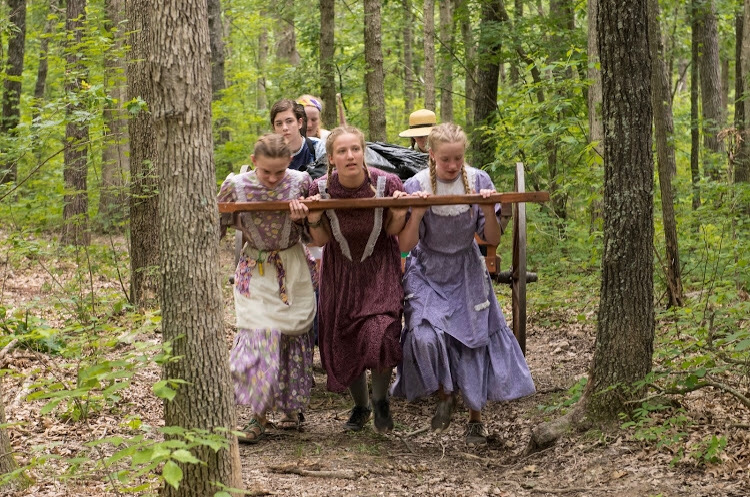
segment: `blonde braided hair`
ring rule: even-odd
[[[334,151],[334,144],[337,138],[346,134],[352,134],[358,137],[363,153],[363,165],[365,176],[371,180],[371,188],[375,193],[375,189],[372,185],[372,179],[364,157],[366,150],[366,146],[364,134],[357,128],[352,126],[343,126],[332,129],[326,140],[326,152],[328,156],[328,164],[327,173],[329,184],[335,167],[331,159]]]
[[[466,134],[460,126],[453,123],[447,122],[439,125],[433,128],[428,136],[428,145],[431,152],[429,159],[429,172],[431,185],[433,190],[433,194],[437,194],[437,181],[436,162],[433,156],[439,144],[461,142],[466,150],[468,143],[468,139]],[[464,162],[461,170],[466,195],[474,192],[469,183],[467,168],[467,164]]]
[[[273,159],[280,158],[290,158],[292,153],[288,145],[282,136],[274,133],[266,133],[258,138],[254,146],[253,156],[262,156]]]

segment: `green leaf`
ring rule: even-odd
[[[738,351],[736,352],[747,350],[750,346],[750,338],[741,341],[735,345],[735,351]]]
[[[180,462],[185,463],[196,464],[202,462],[198,459],[190,452],[187,450],[181,449],[173,452],[171,456],[174,459]]]
[[[166,482],[176,489],[179,487],[179,484],[183,477],[183,473],[181,469],[177,464],[172,461],[168,461],[164,466],[162,472],[162,476]]]
[[[157,397],[171,401],[175,397],[177,392],[173,389],[168,386],[166,380],[162,380],[153,385],[152,390]]]

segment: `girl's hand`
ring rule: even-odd
[[[299,199],[295,199],[290,201],[289,206],[290,206],[291,218],[293,222],[297,223],[304,220],[308,216],[309,210],[307,206],[300,201],[304,199],[304,197],[300,197]]]
[[[305,206],[306,211],[308,211],[306,215],[308,223],[315,224],[319,222],[323,216],[324,212],[323,210],[317,210],[311,211]],[[310,201],[321,200],[321,194],[317,194],[304,199]]]
[[[480,207],[485,215],[485,217],[494,216],[495,208],[495,204],[487,203],[489,204],[480,204]],[[487,198],[497,192],[493,189],[481,189],[479,193],[483,198]]]
[[[391,207],[390,210],[393,216],[405,217],[408,211],[409,207]],[[392,193],[392,198],[401,198],[411,196],[407,193],[402,191],[397,190]]]
[[[414,206],[411,208],[412,216],[421,219],[429,208],[429,206],[418,207]],[[416,191],[411,194],[412,197],[425,198],[429,197],[430,193],[426,191]]]

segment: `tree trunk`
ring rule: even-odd
[[[404,24],[402,32],[403,40],[404,84],[404,98],[405,102],[404,109],[404,119],[408,118],[409,114],[414,110],[415,101],[414,88],[416,81],[416,76],[414,71],[413,34],[412,27],[414,24],[414,15],[412,11],[412,7],[411,0],[402,0],[402,7],[404,14]]]
[[[423,12],[424,20],[423,26],[424,34],[423,38],[424,56],[424,108],[434,111],[436,107],[435,72],[435,37],[434,14],[434,0],[424,0],[424,8]]]
[[[588,78],[591,82],[588,92],[588,109],[590,141],[596,143],[594,150],[598,155],[603,155],[603,124],[601,116],[602,93],[601,82],[601,70],[595,67],[599,62],[599,55],[598,51],[596,22],[599,0],[589,0],[588,5]]]
[[[158,213],[159,194],[158,179],[153,165],[156,158],[152,127],[152,113],[148,110],[143,109],[130,118],[128,123],[131,173],[129,202],[130,220],[130,300],[136,306],[142,309],[155,305],[159,286],[158,270],[159,260],[159,237],[158,224],[153,221]],[[151,83],[146,72],[146,62],[150,56],[150,48],[148,38],[151,25],[148,10],[149,0],[131,0],[126,3],[130,51],[127,69],[128,91],[128,100],[141,99],[150,107],[152,103]]]
[[[654,131],[658,161],[659,178],[666,256],[664,266],[669,306],[682,306],[684,298],[682,285],[676,221],[674,209],[674,189],[672,183],[672,178],[676,171],[676,165],[674,145],[674,129],[668,73],[663,54],[658,0],[648,0],[648,23],[650,36],[649,47],[652,63],[652,101],[654,120]]]
[[[496,36],[497,24],[501,22],[502,0],[488,0],[482,4],[482,11],[480,25],[480,37],[478,53],[477,89],[474,112],[474,119],[475,127],[472,140],[470,141],[472,164],[479,169],[495,160],[495,140],[489,136],[485,136],[483,127],[490,127],[494,119],[497,107],[497,94],[500,65],[498,57],[500,52],[501,46]]]
[[[651,62],[649,52],[647,22],[647,1],[600,0],[598,16],[599,50],[601,60],[603,101],[602,112],[605,133],[604,148],[604,245],[597,335],[592,368],[586,390],[587,413],[592,420],[616,421],[620,412],[629,410],[626,401],[641,397],[644,388],[631,388],[635,382],[642,380],[651,369],[655,322],[653,302],[653,169],[652,151]]]
[[[714,0],[703,0],[694,2],[695,8],[692,13],[696,18],[696,25],[699,44],[698,66],[700,73],[700,85],[703,115],[703,139],[707,154],[704,160],[704,170],[707,176],[715,180],[719,179],[724,158],[724,152],[722,143],[718,136],[725,125],[725,121],[722,107],[718,31],[715,4]]]
[[[365,75],[369,124],[369,141],[387,141],[386,126],[383,58],[382,53],[380,1],[376,0],[365,0],[364,7],[365,11],[364,28],[365,60],[366,64]]]
[[[454,36],[453,31],[453,0],[443,0],[439,6],[440,28],[440,47],[441,61],[440,94],[441,99],[440,116],[442,122],[453,122],[453,71],[452,67],[453,57]]]
[[[742,90],[737,96],[736,108],[738,113],[738,128],[743,138],[740,157],[736,162],[734,179],[735,183],[750,183],[750,138],[747,133],[750,128],[750,115],[744,103],[750,94],[750,77],[746,77],[750,68],[750,28],[750,0],[744,0],[744,18],[739,18],[738,22],[739,26],[737,35],[741,42],[741,46],[737,64],[740,68],[742,77],[738,77],[738,85]],[[746,213],[750,212],[750,205],[745,204],[742,208]]]
[[[164,378],[184,380],[175,397],[164,405],[165,425],[204,430],[235,429],[236,411],[231,384],[223,319],[222,298],[219,279],[218,235],[219,231],[215,173],[212,150],[210,47],[206,3],[186,3],[174,0],[150,3],[150,18],[158,21],[150,24],[149,41],[152,52],[147,66],[153,87],[153,127],[156,144],[156,167],[159,178],[159,225],[161,245],[161,289],[160,293],[163,340],[172,342],[174,356],[181,359],[164,365]],[[229,449],[215,451],[205,445],[193,449],[194,455],[206,464],[181,464],[183,477],[178,490],[167,484],[162,489],[161,496],[208,496],[217,491],[216,483],[239,489],[242,484],[237,438],[228,434]]]
[[[256,105],[259,113],[264,113],[268,108],[267,91],[265,73],[269,51],[268,38],[268,32],[265,26],[260,26],[258,37],[258,54],[256,64],[258,70],[258,74],[256,82]],[[258,125],[257,134],[262,134],[268,127],[264,125]]]
[[[0,116],[0,134],[8,136],[15,136],[20,117],[20,97],[22,89],[22,79],[24,60],[26,25],[26,0],[8,0],[8,6],[10,15],[9,22],[16,27],[8,32],[8,53],[5,68],[5,78],[3,84],[2,107],[2,116]],[[17,175],[17,162],[13,153],[9,159],[7,163],[0,163],[0,184],[15,182]]]
[[[69,103],[66,107],[66,133],[64,145],[64,166],[63,175],[65,187],[61,243],[67,245],[87,245],[91,239],[88,225],[87,158],[89,135],[88,122],[74,122],[73,115],[76,110],[82,109],[82,103]],[[66,66],[67,80],[65,84],[66,91],[70,96],[78,92],[85,77],[85,67],[78,55],[83,38],[86,0],[68,0],[66,11],[66,29],[68,40],[66,48]]]
[[[334,61],[335,47],[334,29],[335,23],[335,0],[320,0],[320,14],[321,18],[320,35],[320,77],[321,97],[324,103],[322,119],[323,126],[332,128],[337,126],[336,100],[335,65]]]
[[[520,61],[513,60],[510,65],[510,78],[511,84],[515,85],[519,83],[520,79],[520,69],[519,71]],[[524,4],[523,0],[514,0],[514,24],[519,23],[523,16],[523,8]],[[593,2],[597,0],[589,0],[589,5]],[[591,35],[591,30],[589,30],[589,38]]]
[[[460,0],[460,24],[464,49],[465,87],[465,114],[466,128],[470,130],[473,126],[474,120],[474,110],[476,95],[476,47],[472,30],[471,17],[471,3],[467,0]]]
[[[222,91],[226,88],[225,73],[225,56],[223,36],[224,34],[224,24],[222,18],[222,13],[221,0],[208,0],[208,16],[211,56],[211,75],[212,101],[220,100]],[[217,146],[229,141],[230,137],[229,130],[226,128],[227,124],[226,119],[219,119],[216,121],[217,135]]]
[[[699,163],[700,157],[699,103],[699,71],[698,67],[699,49],[699,40],[700,38],[697,17],[692,14],[691,19],[692,36],[691,37],[691,63],[690,67],[691,79],[690,87],[691,117],[691,145],[690,164],[692,191],[692,207],[694,210],[699,208],[701,204]],[[693,0],[694,3],[698,0]]]
[[[276,41],[276,57],[281,60],[296,67],[300,62],[300,55],[296,48],[296,39],[294,15],[295,11],[294,0],[286,0],[288,1],[276,3],[274,9],[274,17],[278,20],[274,24],[274,33]]]
[[[104,128],[104,143],[102,153],[101,180],[98,219],[100,226],[107,231],[127,218],[127,200],[125,192],[125,180],[129,171],[129,152],[126,138],[127,124],[123,114],[123,103],[126,99],[126,83],[121,75],[123,68],[123,43],[124,31],[120,29],[124,16],[124,2],[120,0],[105,0],[105,29],[112,40],[110,48],[104,55],[104,89],[112,98],[112,107],[106,106],[103,112]]]

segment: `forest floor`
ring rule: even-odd
[[[466,447],[463,434],[468,412],[460,403],[449,428],[439,436],[427,430],[436,402],[431,398],[412,403],[392,398],[392,410],[396,428],[392,435],[375,434],[371,423],[360,433],[345,433],[342,428],[351,407],[349,397],[325,391],[325,375],[318,358],[315,369],[316,384],[301,432],[270,429],[265,440],[256,445],[240,445],[244,484],[256,495],[297,496],[580,496],[596,497],[635,496],[750,496],[750,414],[736,402],[704,388],[681,399],[681,406],[690,422],[681,427],[683,444],[638,441],[631,430],[594,431],[566,436],[555,445],[540,452],[524,456],[532,427],[563,414],[569,389],[588,374],[596,332],[591,320],[581,319],[582,310],[537,312],[534,308],[534,286],[529,287],[527,358],[538,393],[513,402],[489,403],[482,412],[490,437],[486,447]],[[85,421],[74,422],[39,413],[45,401],[27,401],[34,378],[57,375],[72,377],[62,358],[15,348],[0,358],[0,367],[8,370],[2,386],[12,444],[19,464],[29,464],[44,453],[67,458],[81,456],[95,459],[102,455],[85,443],[111,435],[133,436],[122,419],[137,417],[145,424],[163,426],[161,401],[150,390],[161,374],[156,365],[139,371],[115,408],[97,410]],[[11,268],[6,256],[0,263],[0,306],[10,309],[19,308],[48,309],[45,319],[54,325],[54,293],[50,273],[32,260]],[[125,495],[122,485],[113,491],[102,469],[71,479],[61,477],[62,469],[70,462],[63,459],[53,464],[35,465],[28,473],[32,480],[30,487],[6,495],[43,497]],[[698,447],[713,434],[726,436],[727,445],[714,463],[698,464],[689,454],[691,447]],[[231,293],[227,285],[224,298],[228,345],[234,332]],[[222,272],[228,276],[232,271],[231,245],[222,242]],[[117,289],[121,284],[102,277],[94,279],[97,289]],[[161,337],[154,331],[143,331],[137,339],[157,343]],[[237,411],[241,427],[252,413],[241,407]],[[511,302],[507,289],[498,289],[500,302]]]

